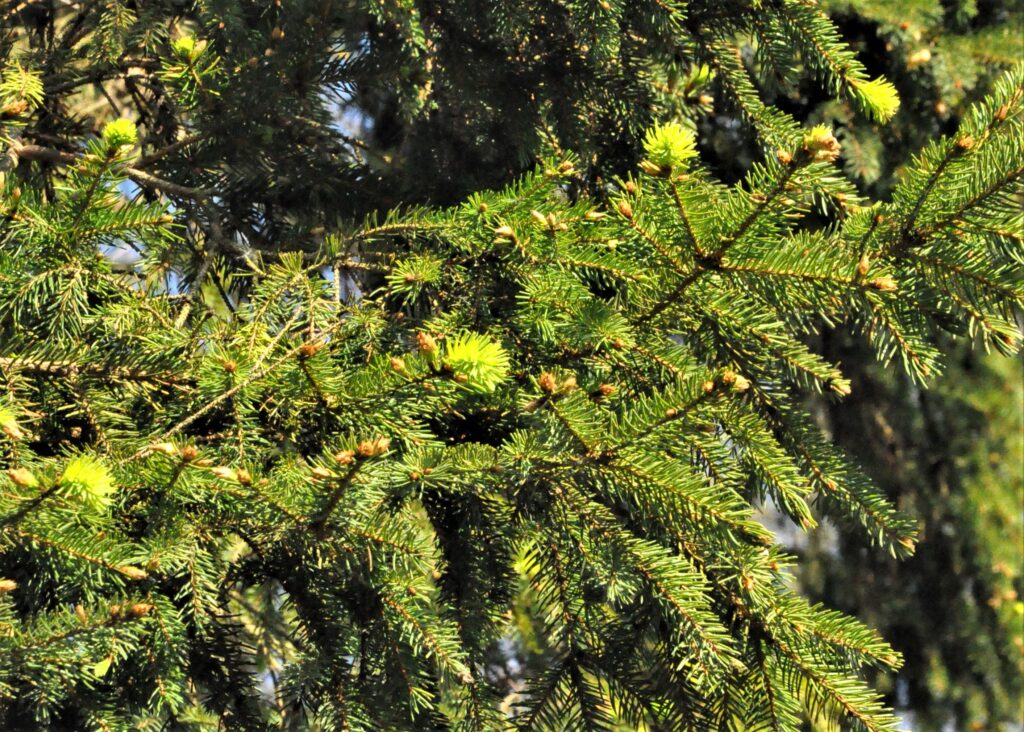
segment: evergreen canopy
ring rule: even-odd
[[[119,3],[78,7],[20,3],[2,12],[4,176],[0,201],[0,630],[0,724],[9,729],[527,729],[799,729],[803,719],[858,730],[895,730],[897,722],[860,674],[871,667],[898,667],[900,656],[857,620],[809,603],[790,587],[793,560],[758,517],[769,501],[806,532],[820,514],[859,526],[880,552],[912,553],[916,530],[824,436],[807,407],[807,394],[849,395],[843,371],[808,347],[808,335],[843,322],[922,384],[942,366],[935,334],[951,331],[1010,354],[1020,347],[1024,64],[1004,73],[954,131],[925,145],[884,203],[866,199],[836,163],[844,146],[828,125],[802,126],[763,99],[740,50],[753,36],[759,67],[781,87],[809,77],[865,118],[884,123],[898,111],[896,88],[866,71],[813,2],[475,3]],[[722,182],[701,165],[694,122],[711,103],[752,130],[759,158],[738,182]],[[539,165],[502,190],[475,190],[510,149],[528,161],[542,144],[549,150]],[[548,668],[506,677],[502,661],[525,638],[549,650]],[[80,91],[96,83],[122,117],[87,130]],[[374,121],[372,145],[346,129],[357,112]],[[387,120],[410,120],[389,150]]]

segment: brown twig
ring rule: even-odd
[[[196,200],[204,200],[214,192],[209,189],[192,188],[165,180],[134,167],[129,166],[124,169],[127,176],[135,182],[144,187],[161,191],[169,195]],[[9,153],[21,159],[65,165],[76,165],[80,160],[79,156],[50,148],[37,145],[25,145],[15,141],[11,148]]]

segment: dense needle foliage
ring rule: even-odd
[[[870,75],[814,3],[494,3],[317,3],[136,3],[60,9],[24,2],[2,12],[0,304],[0,724],[9,729],[506,729],[799,729],[804,722],[870,731],[897,728],[863,673],[900,666],[900,656],[859,621],[806,601],[792,588],[791,558],[759,518],[769,503],[810,533],[821,517],[858,530],[879,553],[912,554],[916,520],[900,513],[823,433],[806,405],[852,395],[845,372],[810,346],[815,334],[842,324],[918,386],[940,371],[945,332],[1009,354],[1020,347],[1024,65],[1003,73],[948,134],[932,137],[877,202],[855,186],[878,180],[843,150],[896,116],[900,98],[890,82]],[[703,166],[699,149],[710,106],[749,133],[740,179],[726,183]],[[807,126],[763,99],[803,81],[838,101]],[[84,87],[120,117],[88,128]],[[527,638],[546,663],[512,668]],[[760,77],[750,74],[742,40],[754,37]],[[525,169],[513,185],[476,190]]]

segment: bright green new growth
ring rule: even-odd
[[[68,461],[57,482],[59,486],[94,510],[102,510],[107,507],[116,488],[113,477],[101,460],[89,455],[78,455]]]
[[[461,382],[465,378],[464,385],[470,389],[492,393],[507,377],[509,368],[509,357],[501,345],[484,335],[475,333],[464,333],[448,339],[444,342],[444,364],[454,372],[456,380]]]
[[[676,123],[659,124],[646,132],[644,139],[644,150],[647,157],[654,165],[663,168],[670,169],[682,166],[685,162],[697,155],[695,139],[693,132]]]
[[[136,126],[134,122],[128,119],[116,119],[106,124],[103,128],[101,138],[111,149],[115,149],[125,146],[134,146],[137,141],[138,135]]]
[[[187,61],[194,61],[202,51],[203,46],[196,41],[195,37],[191,36],[183,36],[174,40],[171,45],[173,52],[180,58]]]
[[[855,80],[851,81],[853,92],[862,106],[867,110],[870,117],[879,122],[888,122],[896,113],[900,105],[899,95],[895,87],[883,78],[879,78],[868,81]]]

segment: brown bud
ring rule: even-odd
[[[117,567],[117,571],[130,579],[138,581],[146,579],[148,575],[143,569],[129,565],[125,565]]]
[[[617,350],[622,350],[625,346],[624,341],[620,338],[615,338],[612,342],[612,346]]]
[[[258,57],[254,56],[247,59],[247,64],[250,68],[254,68],[258,65],[259,61]]]
[[[373,444],[374,448],[374,456],[379,456],[385,454],[390,448],[391,441],[390,438],[380,436],[382,437],[377,437]]]
[[[1,109],[0,110],[0,118],[16,117],[19,116],[29,109],[29,104],[26,100],[22,99],[13,101]]]
[[[632,181],[627,181],[625,185],[625,189],[627,193],[631,194],[635,194],[637,190],[636,184]]]
[[[664,416],[669,419],[676,417],[678,414],[678,410],[674,408],[669,408],[664,411]]]
[[[712,105],[714,101],[714,97],[708,94],[702,94],[698,96],[698,103],[703,106],[708,106]]]
[[[482,214],[486,212],[487,211],[489,207],[488,206],[485,202],[481,202],[477,208],[478,212],[478,213]]]
[[[320,344],[310,343],[305,343],[298,349],[298,356],[303,360],[311,358],[319,351],[321,347]]]
[[[1004,104],[998,108],[994,116],[996,120],[1000,122],[1004,121],[1008,115],[1009,111],[1008,106]]]
[[[433,473],[433,468],[429,467],[424,467],[422,473],[423,471],[423,475],[428,476]]]
[[[334,454],[333,456],[336,462],[340,465],[349,465],[355,460],[355,452],[351,450],[343,450]]]
[[[969,150],[974,147],[975,141],[973,137],[969,135],[965,135],[957,140],[956,144],[959,149],[964,151]]]
[[[897,282],[891,277],[886,276],[874,279],[869,283],[872,288],[884,292],[891,292],[897,290]]]
[[[607,383],[603,383],[599,386],[598,390],[601,395],[605,397],[608,397],[615,393],[616,387],[612,384]]]
[[[708,380],[702,383],[702,390],[706,393],[710,393],[714,390],[715,386],[715,382],[711,380]]]
[[[932,55],[930,49],[926,48],[922,48],[908,55],[906,61],[908,69],[913,69],[926,64],[931,61]]]
[[[226,360],[222,362],[223,369],[229,373],[235,373],[237,369],[237,365],[235,361],[231,360]]]
[[[34,487],[38,485],[38,480],[32,472],[25,468],[10,468],[5,472],[8,477],[16,486],[24,488],[30,487]]]
[[[833,391],[841,396],[849,396],[852,392],[849,382],[845,381],[835,381],[830,384],[830,387]]]
[[[467,374],[461,372],[456,374],[452,377],[457,383],[464,384],[468,382],[469,378]]]
[[[633,219],[633,211],[631,205],[626,201],[619,201],[617,208],[620,214],[622,214],[625,218],[629,219]]]
[[[437,344],[434,338],[426,332],[419,332],[416,337],[418,349],[419,349],[421,353],[428,355],[435,353],[437,350]]]
[[[400,373],[405,370],[405,364],[404,360],[399,357],[392,357],[390,360],[390,365],[391,369],[395,371]]]
[[[414,482],[419,481],[421,477],[421,473],[414,470],[409,473],[409,479]]]
[[[776,151],[776,156],[779,162],[783,165],[789,166],[793,161],[793,157],[791,153],[785,150],[780,149]]]
[[[721,379],[722,383],[728,386],[732,385],[736,382],[737,378],[737,374],[731,370],[727,370],[722,373]]]
[[[374,458],[374,444],[373,440],[363,440],[355,446],[355,450],[360,458]]]
[[[194,460],[198,457],[198,449],[192,445],[187,445],[182,448],[180,453],[181,459],[185,462],[190,462]]]
[[[283,39],[285,35],[284,31],[279,27],[275,27],[271,32],[271,38],[275,41],[279,41]]]
[[[653,176],[660,176],[664,170],[661,167],[648,160],[644,160],[640,162],[639,166],[643,172]]]
[[[938,100],[935,104],[933,109],[936,114],[944,117],[948,113],[949,109],[948,105],[942,100]]]
[[[243,485],[252,485],[252,477],[249,471],[243,468],[239,468],[236,473],[236,477],[238,482]]]
[[[803,141],[803,148],[810,156],[813,161],[833,162],[840,156],[841,146],[830,128],[823,125],[819,125],[806,132]]]
[[[574,164],[570,161],[564,161],[557,167],[560,173],[566,174],[570,173],[574,171]]]
[[[80,623],[84,625],[88,622],[88,616],[86,611],[84,607],[80,604],[76,604],[74,611],[76,617]]]
[[[150,603],[144,603],[140,602],[134,604],[129,607],[128,611],[130,615],[136,618],[140,618],[146,616],[156,607]]]
[[[18,587],[17,583],[13,580],[4,578],[0,578],[0,595],[8,593],[13,591]]]
[[[515,240],[515,232],[511,227],[507,225],[503,225],[498,227],[494,229],[494,234],[499,237],[507,238]]]
[[[547,372],[543,372],[538,379],[538,385],[542,391],[548,394],[553,394],[557,388],[557,380],[554,374]]]
[[[237,481],[238,479],[238,475],[236,471],[229,467],[225,466],[217,466],[212,468],[211,473],[217,477],[224,480]]]
[[[866,275],[870,268],[871,261],[868,253],[864,253],[861,257],[858,263],[857,270],[858,274],[862,276]]]

